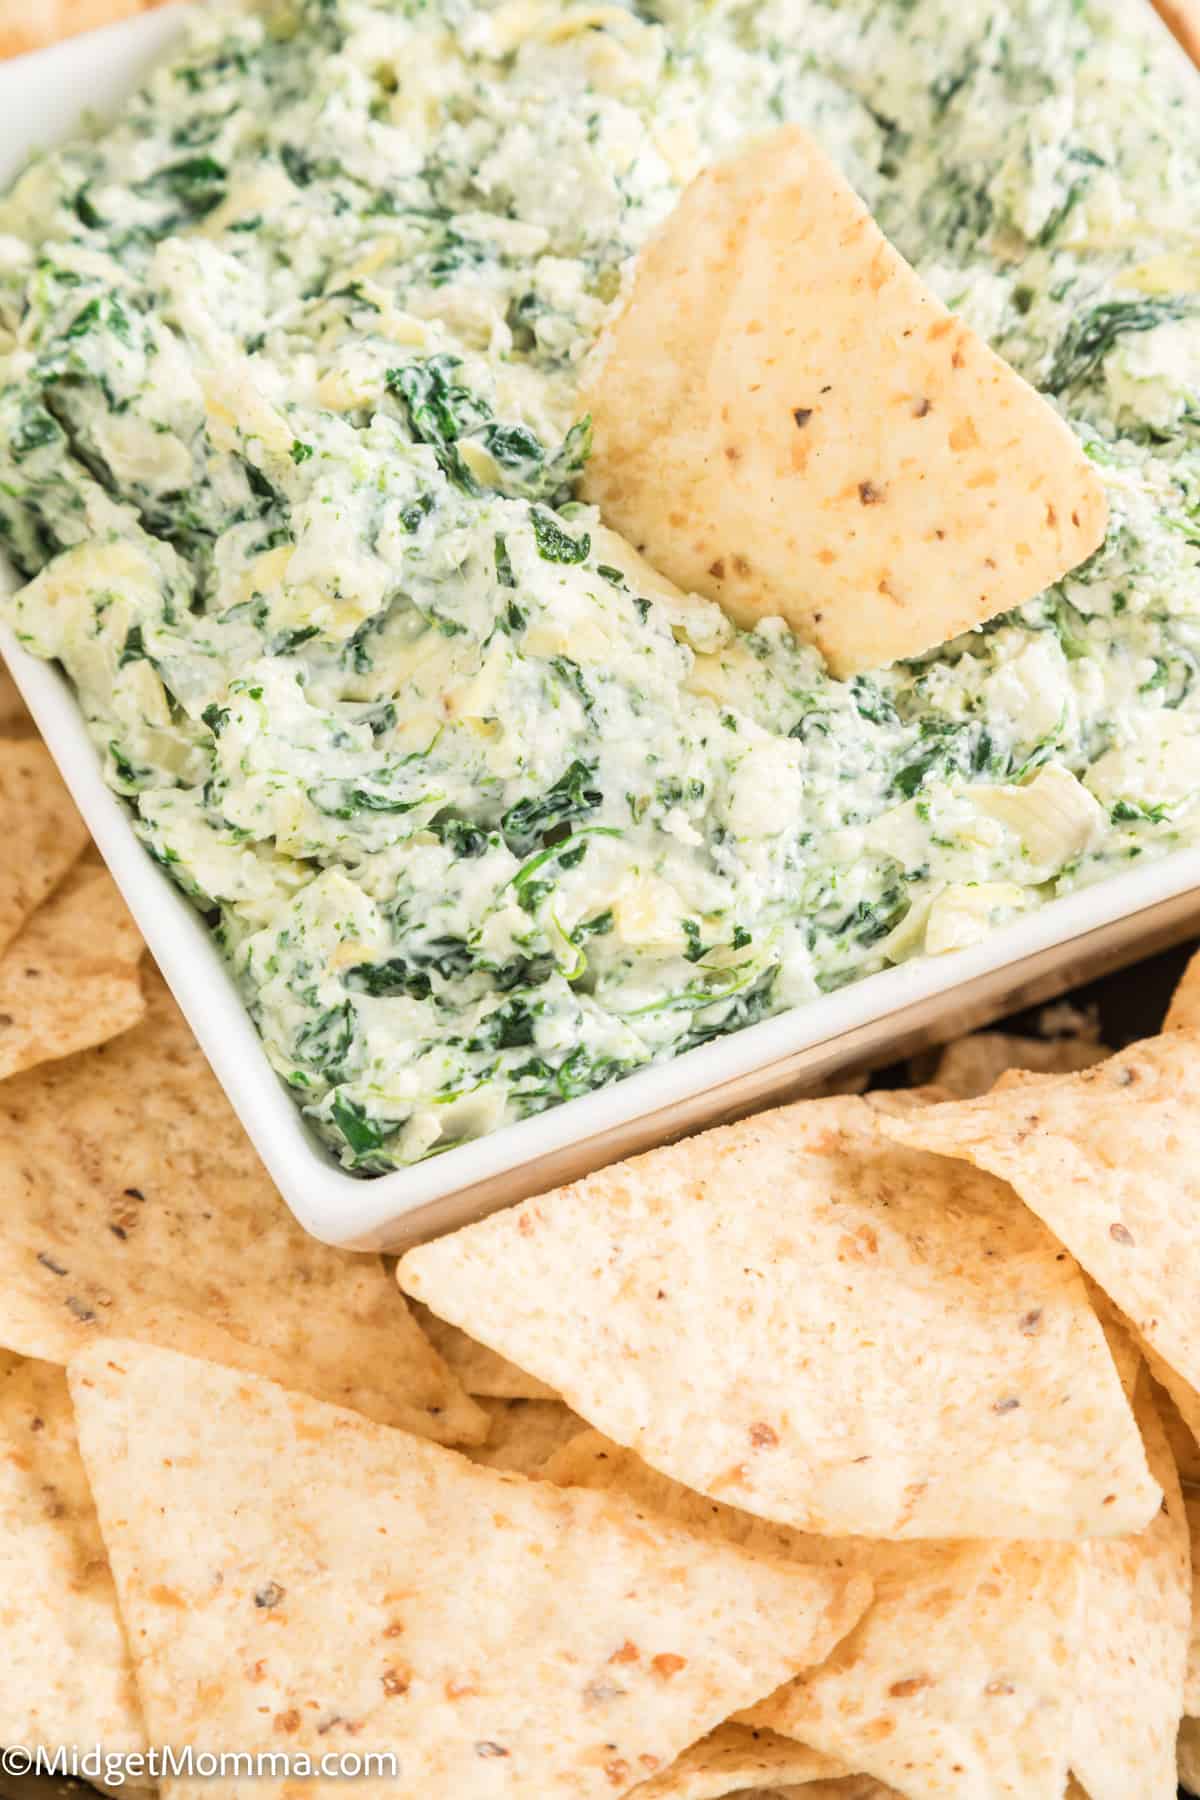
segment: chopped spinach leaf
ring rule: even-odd
[[[567,565],[579,564],[585,561],[591,550],[590,536],[585,532],[578,538],[571,537],[551,515],[537,507],[533,507],[530,516],[538,553],[544,560]]]
[[[602,804],[602,792],[590,785],[595,777],[595,765],[576,758],[551,787],[542,794],[517,802],[503,816],[500,828],[513,855],[527,857],[548,834],[575,819],[584,817]]]

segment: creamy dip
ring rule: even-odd
[[[1200,837],[1200,82],[1147,9],[1096,0],[655,1],[641,6],[298,0],[206,12],[111,129],[35,160],[0,206],[0,532],[27,584],[4,608],[27,647],[64,665],[144,843],[211,918],[275,1066],[344,1164],[365,1174],[416,1160],[916,954],[952,951],[1049,898]],[[737,632],[709,602],[677,595],[571,496],[589,445],[574,402],[580,371],[638,247],[707,160],[781,119],[811,128],[926,280],[1067,414],[1106,482],[1112,519],[1104,548],[1049,593],[930,656],[841,683],[779,622]]]

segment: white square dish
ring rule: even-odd
[[[883,1061],[1063,990],[1085,977],[1181,938],[1197,922],[1200,851],[1184,851],[1056,902],[963,952],[910,962],[624,1080],[405,1170],[364,1180],[341,1169],[311,1131],[271,1068],[220,953],[202,920],[140,845],[122,803],[105,786],[97,758],[68,685],[56,669],[29,657],[1,627],[2,652],[90,829],[209,1060],[289,1206],[312,1234],[343,1247],[399,1249],[623,1156],[788,1096],[796,1087],[843,1065]],[[33,148],[68,133],[85,110],[111,107],[179,30],[182,9],[174,6],[0,67],[0,183],[8,180]]]

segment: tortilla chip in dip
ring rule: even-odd
[[[827,1653],[870,1601],[867,1581],[760,1557],[665,1522],[650,1530],[636,1508],[618,1496],[574,1492],[477,1467],[461,1455],[245,1374],[142,1344],[108,1340],[79,1355],[69,1372],[81,1443],[130,1641],[146,1723],[154,1741],[243,1750],[391,1749],[405,1794],[611,1800],[661,1771],[735,1708]],[[222,1800],[241,1792],[236,1777],[169,1788]],[[256,1784],[264,1800],[295,1791],[285,1778]],[[336,1784],[316,1781],[307,1792],[333,1795]]]
[[[838,170],[803,129],[788,125],[751,143],[697,177],[638,258],[628,300],[598,344],[580,403],[592,418],[593,450],[582,489],[617,529],[680,587],[703,593],[744,625],[777,614],[820,650],[840,677],[925,652],[1031,598],[1093,552],[1103,540],[1108,512],[1104,490],[1075,435],[1056,411],[938,299],[890,244]]]
[[[306,1235],[279,1198],[156,970],[146,967],[147,1019],[103,1046],[0,1082],[0,1343],[20,1353],[63,1363],[90,1339],[111,1331],[172,1345],[274,1376],[388,1422],[453,1441],[480,1441],[488,1420],[461,1389],[401,1303],[380,1258],[333,1249]]]
[[[892,1121],[862,1098],[801,1102],[637,1157],[407,1253],[397,1268],[403,1289],[555,1387],[574,1411],[658,1469],[702,1493],[803,1530],[888,1537],[1059,1537],[1136,1530],[1152,1516],[1161,1498],[1078,1269],[1005,1185],[923,1154],[901,1155],[881,1132]],[[928,1109],[916,1106],[894,1121],[914,1131]]]

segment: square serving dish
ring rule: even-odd
[[[202,920],[139,844],[122,802],[109,791],[68,684],[56,668],[29,657],[0,626],[0,649],[155,957],[259,1153],[290,1207],[311,1234],[344,1247],[399,1249],[624,1156],[763,1106],[840,1067],[881,1063],[969,1029],[1183,938],[1200,918],[1200,851],[1184,851],[1057,901],[965,951],[907,963],[622,1081],[405,1170],[365,1180],[342,1170],[309,1128],[270,1065],[219,952]],[[0,66],[0,182],[8,182],[32,149],[68,134],[85,111],[112,108],[179,31],[183,9],[175,6]]]

